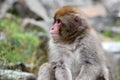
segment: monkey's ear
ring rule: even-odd
[[[79,19],[81,18],[77,15],[76,14],[74,18],[75,22],[79,23],[81,19]]]
[[[80,16],[81,15],[75,15],[74,19],[75,21],[79,26],[83,26],[82,19]]]

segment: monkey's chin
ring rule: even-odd
[[[58,33],[51,33],[51,36],[54,37],[58,37]]]
[[[51,38],[52,36],[53,40],[59,40],[59,35],[56,33],[51,33]]]

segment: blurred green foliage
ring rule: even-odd
[[[5,39],[1,40],[0,41],[0,61],[9,62],[16,62],[20,61],[29,63],[32,55],[32,53],[34,53],[39,44],[39,42],[40,42],[38,38],[35,34],[36,33],[35,31],[31,32],[26,32],[23,27],[20,26],[20,22],[21,22],[20,20],[16,18],[12,19],[4,18],[5,19],[1,19],[0,22],[0,32],[3,32],[5,35]]]
[[[112,33],[112,31],[111,30],[107,30],[102,33],[106,36],[110,36]]]
[[[114,41],[120,41],[120,34],[117,34],[116,32],[116,34],[112,32],[112,31],[108,29],[109,30],[104,31],[103,34],[104,36],[112,38]]]
[[[112,29],[108,29],[104,31],[103,30],[103,34],[104,36],[112,38],[114,41],[120,41],[120,34],[116,33],[114,33],[110,30]],[[115,26],[120,27],[120,20],[118,20],[117,22],[116,20]]]

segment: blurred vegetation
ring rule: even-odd
[[[36,35],[35,37],[36,31],[28,32],[25,31],[23,27],[20,26],[20,21],[21,23],[20,19],[16,18],[12,19],[5,18],[1,20],[0,21],[0,31],[4,33],[5,35],[5,39],[1,40],[0,43],[0,61],[9,62],[19,62],[19,61],[23,62],[30,63],[31,59],[30,61],[32,55],[34,54],[32,53],[35,53],[40,41],[39,40],[37,36]]]
[[[113,39],[115,41],[120,41],[120,34],[114,33],[113,34],[112,30],[108,29],[102,32],[104,33],[102,33],[105,37],[109,37]],[[117,27],[120,27],[120,21],[117,21],[116,24]]]
[[[112,31],[108,29],[109,30],[104,31],[103,34],[105,37],[108,37],[115,41],[120,41],[120,34],[114,34]]]

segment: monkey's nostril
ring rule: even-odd
[[[54,30],[54,28],[51,28],[51,30]]]

